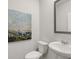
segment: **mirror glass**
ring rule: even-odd
[[[55,18],[56,16],[55,20],[56,24],[55,22],[55,29],[56,27],[55,31],[57,32],[64,33],[70,33],[71,31],[71,0],[57,0],[55,3]]]

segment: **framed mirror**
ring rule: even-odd
[[[67,34],[71,34],[71,0],[56,0],[54,3],[54,32],[57,33],[62,33],[65,34],[63,33]]]

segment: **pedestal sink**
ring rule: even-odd
[[[71,48],[70,44],[65,44],[61,42],[52,42],[50,43],[49,44],[49,49],[50,49],[56,53],[56,54],[66,57],[70,58],[71,56]]]

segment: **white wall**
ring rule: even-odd
[[[54,33],[54,4],[53,0],[39,0],[40,2],[39,1],[40,5],[40,39],[48,42],[59,40],[60,41],[61,40],[65,40],[70,41],[71,36],[70,38],[71,35],[69,34],[62,34]]]
[[[36,41],[40,40],[39,39],[39,0],[8,0],[9,2],[8,8],[11,9],[17,10],[25,13],[29,13],[32,14],[32,39],[30,40],[23,41],[17,42],[13,42],[8,44],[8,50],[9,54],[8,52],[9,58],[10,59],[24,59],[24,55],[28,52],[32,50],[35,50],[36,46]]]

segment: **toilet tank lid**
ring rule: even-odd
[[[39,44],[48,45],[48,43],[44,41],[38,41]]]

